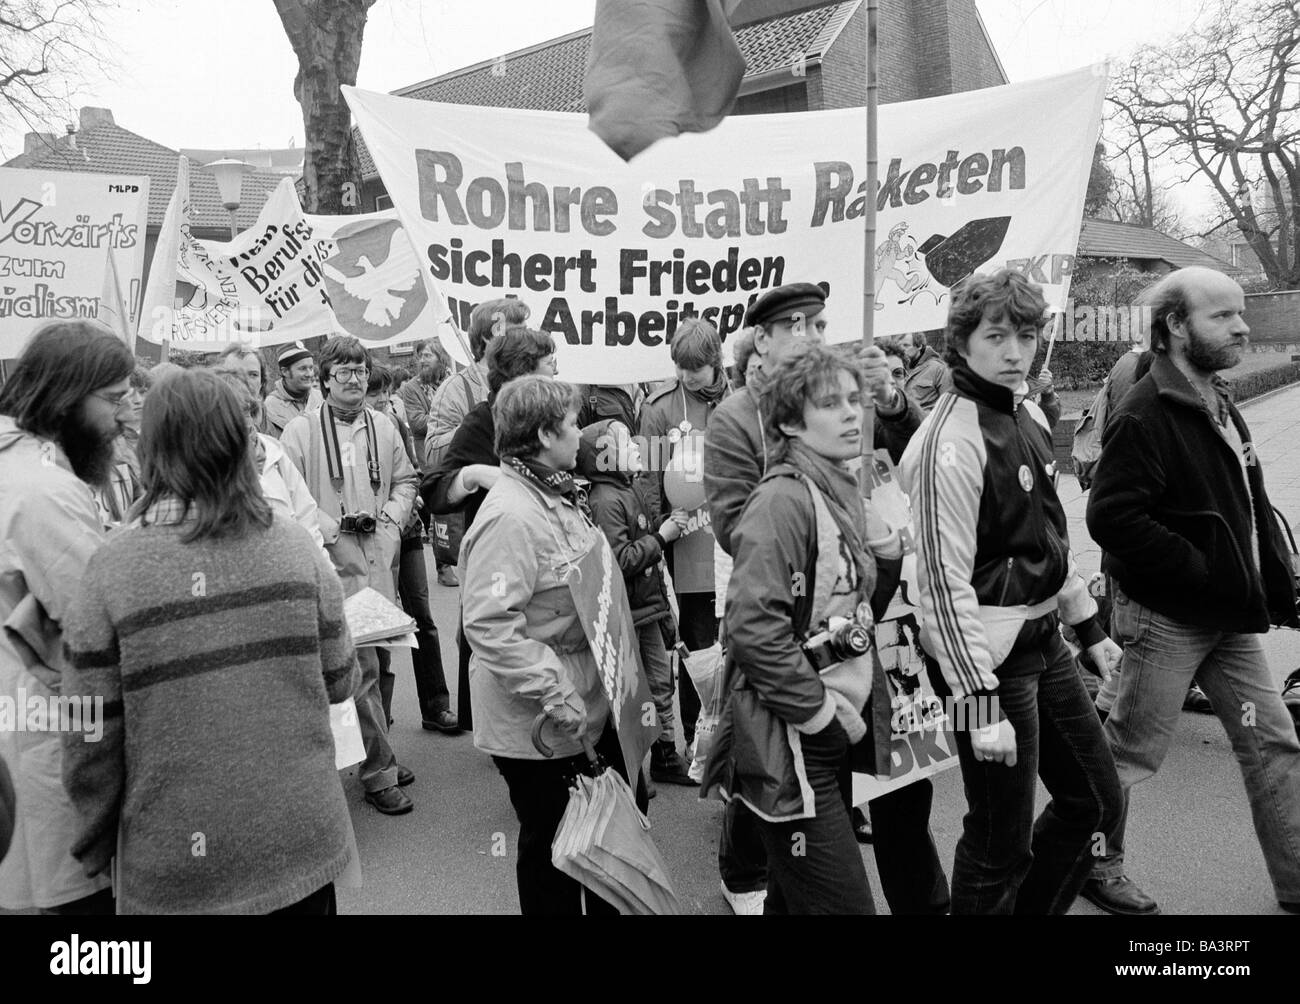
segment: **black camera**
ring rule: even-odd
[[[866,654],[871,648],[870,627],[857,620],[844,620],[837,624],[830,624],[824,629],[803,643],[802,650],[816,669],[820,671],[841,662]]]
[[[364,511],[342,515],[339,526],[340,533],[373,533],[376,529],[377,524],[376,517],[371,513]]]

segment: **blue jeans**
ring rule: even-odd
[[[999,708],[1016,731],[1017,762],[1014,766],[975,760],[968,731],[954,732],[968,805],[956,851],[951,886],[952,914],[1062,914],[1067,912],[1093,868],[1093,851],[1117,823],[1123,806],[1119,780],[1096,713],[1075,664],[1058,631],[1054,613],[1037,621],[1038,643],[1015,652],[997,670]],[[1052,798],[1034,820],[1035,780],[1040,776]],[[936,663],[925,660],[937,694],[951,694]]]
[[[1116,701],[1105,724],[1105,735],[1113,753],[1125,797],[1125,812],[1107,842],[1107,854],[1098,860],[1094,873],[1097,878],[1114,878],[1124,874],[1124,840],[1128,793],[1132,786],[1156,773],[1170,747],[1188,688],[1193,679],[1202,687],[1223,724],[1241,768],[1258,838],[1278,900],[1300,903],[1300,740],[1271,674],[1258,636],[1209,630],[1178,623],[1130,599],[1117,586],[1113,619],[1117,641],[1124,646],[1124,668]]]

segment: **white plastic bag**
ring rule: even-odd
[[[694,740],[688,752],[692,760],[687,774],[694,780],[700,781],[718,723],[721,710],[721,693],[724,664],[723,651],[721,643],[716,643],[708,648],[689,653],[683,645],[677,645],[677,651],[681,665],[685,668],[699,696],[701,710],[697,720]]]

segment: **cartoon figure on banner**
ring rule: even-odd
[[[891,727],[896,736],[914,732],[939,729],[948,719],[941,702],[925,685],[923,656],[919,645],[920,629],[915,615],[907,614],[897,619],[876,624],[876,640],[881,666],[885,670],[891,696]]]
[[[426,306],[428,295],[421,277],[414,267],[403,226],[396,219],[377,222],[366,221],[345,225],[334,234],[335,251],[323,263],[325,295],[339,322],[346,331],[365,342],[389,339],[409,327]]]
[[[1001,249],[1011,220],[1008,216],[969,221],[950,236],[935,233],[919,246],[908,232],[910,226],[906,221],[895,224],[890,230],[888,238],[876,248],[876,310],[883,310],[885,305],[880,297],[886,281],[892,280],[903,295],[898,304],[910,304],[923,294],[933,297],[936,304],[948,296],[947,290],[975,272]]]

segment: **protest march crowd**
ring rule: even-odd
[[[917,333],[871,345],[825,343],[832,313],[821,285],[789,283],[752,299],[727,372],[716,327],[684,318],[667,347],[677,376],[655,387],[571,385],[558,379],[555,344],[514,297],[478,304],[467,329],[473,364],[456,372],[436,339],[420,345],[418,372],[401,375],[377,363],[356,337],[331,335],[314,355],[301,343],[280,346],[274,375],[255,350],[234,344],[210,367],[140,366],[122,341],[93,321],[54,321],[36,329],[0,390],[0,691],[12,714],[0,731],[0,907],[59,913],[336,913],[335,885],[357,853],[328,708],[352,699],[365,753],[356,771],[367,805],[389,816],[410,813],[413,776],[390,741],[395,650],[353,642],[343,601],[369,586],[416,622],[412,662],[423,727],[471,737],[497,767],[520,826],[515,850],[519,905],[524,915],[619,912],[554,865],[552,846],[589,750],[623,779],[648,817],[655,784],[685,785],[726,801],[717,859],[722,892],[735,914],[873,913],[882,893],[892,914],[1066,913],[1080,894],[1112,914],[1155,915],[1158,903],[1125,875],[1128,792],[1161,768],[1189,687],[1197,683],[1222,721],[1240,768],[1277,903],[1300,912],[1300,741],[1286,703],[1300,697],[1300,680],[1277,692],[1258,637],[1273,625],[1299,626],[1294,577],[1245,423],[1217,373],[1239,362],[1248,334],[1241,287],[1219,272],[1186,267],[1149,288],[1150,344],[1114,382],[1087,509],[1088,531],[1104,551],[1103,573],[1085,582],[1071,552],[1051,432],[1061,408],[1048,371],[1029,377],[1048,314],[1041,288],[1015,270],[972,275],[954,287],[941,348]],[[924,687],[945,710],[968,801],[950,875],[929,826],[934,784],[923,777],[854,807],[853,773],[889,778],[897,706],[877,645],[901,596],[915,613]],[[593,652],[573,577],[582,557],[608,550],[624,578],[597,616],[626,628],[653,705],[646,761],[627,763],[603,652]],[[460,589],[460,623],[433,623],[426,546],[435,544],[437,582]],[[863,488],[870,470],[885,470],[911,505],[901,518]],[[98,736],[59,726],[75,701],[100,710]],[[440,627],[459,641],[455,709],[441,656]],[[871,889],[859,842],[871,842],[882,889]],[[712,678],[686,670],[714,652]],[[1037,781],[1051,797],[1035,814]]]

